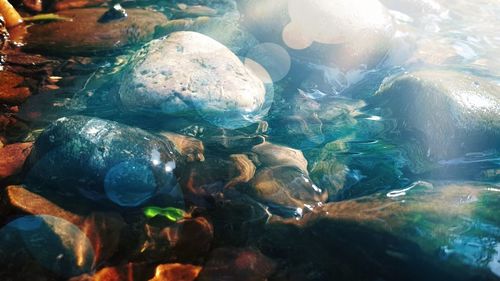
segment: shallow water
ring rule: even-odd
[[[425,0],[383,1],[371,3],[342,1],[336,6],[328,1],[278,1],[274,4],[259,0],[221,1],[186,1],[211,20],[190,29],[209,35],[228,47],[264,83],[265,101],[256,112],[229,111],[221,115],[205,111],[208,103],[195,104],[189,113],[168,114],[138,107],[131,110],[120,101],[124,84],[146,52],[147,42],[98,54],[47,54],[57,63],[51,75],[59,77],[58,89],[38,89],[19,109],[15,116],[30,128],[18,141],[37,141],[20,177],[4,184],[26,184],[25,189],[57,206],[49,208],[43,199],[11,200],[12,189],[4,194],[0,235],[0,261],[5,267],[0,273],[7,280],[21,280],[37,274],[50,281],[95,273],[106,267],[120,268],[129,263],[141,268],[134,280],[149,280],[158,264],[179,263],[202,266],[199,280],[500,280],[500,33],[500,2],[493,0],[471,1]],[[146,8],[159,11],[171,19],[196,18],[175,1],[123,1],[125,9]],[[166,132],[192,137],[203,143],[202,159],[195,144],[189,142],[190,151],[165,152],[156,138],[164,138]],[[34,230],[51,243],[44,250],[33,234]],[[146,206],[159,208],[159,216],[144,216]],[[90,116],[82,125],[70,118],[76,115]],[[67,129],[64,124],[64,116],[76,125]],[[184,210],[173,213],[162,209],[168,206]],[[13,271],[25,270],[22,278]],[[124,160],[131,155],[139,162]],[[277,145],[263,148],[262,142]],[[378,27],[372,35],[366,31]]]

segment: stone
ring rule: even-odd
[[[236,2],[233,0],[186,0],[182,2],[185,3],[189,5],[202,5],[210,7],[218,11],[229,12],[236,10],[236,6],[237,6]]]
[[[59,11],[73,9],[78,8],[93,7],[101,5],[107,2],[104,0],[57,0],[53,3],[52,7],[54,10]]]
[[[30,129],[27,124],[17,118],[11,114],[0,114],[0,139],[4,144],[21,142],[26,139],[26,138],[30,133]]]
[[[308,163],[303,154],[302,151],[288,147],[274,144],[269,142],[265,142],[252,148],[252,152],[256,154],[257,162],[263,165],[268,167],[285,165],[290,166],[294,166],[301,170],[305,175],[308,175],[308,171],[307,167]]]
[[[22,85],[24,78],[14,73],[6,71],[0,71],[0,104],[13,105],[18,105],[24,103],[31,94],[29,88]]]
[[[233,164],[231,168],[235,171],[231,173],[231,179],[225,186],[225,188],[229,188],[239,184],[249,182],[253,178],[255,174],[256,168],[253,162],[244,154],[233,154],[229,156]]]
[[[137,206],[159,193],[169,195],[177,201],[180,196],[175,171],[180,162],[180,158],[173,146],[169,141],[139,129],[120,124],[116,122],[84,116],[72,116],[58,119],[53,123],[37,138],[27,163],[27,184],[35,186],[45,186],[49,188],[67,192],[81,194],[90,199],[96,200],[107,199],[120,206]]]
[[[419,145],[423,146],[422,150],[426,153],[428,158],[434,161],[449,159],[471,153],[500,147],[500,87],[494,83],[475,75],[448,70],[422,70],[402,74],[386,80],[375,94],[372,100],[372,104],[384,109],[386,117],[396,119],[398,128],[404,135],[417,135]]]
[[[260,281],[268,280],[276,266],[272,260],[264,255],[258,250],[250,248],[218,248],[213,250],[205,265],[196,280],[202,281],[213,280],[230,281],[228,280],[255,281]]]
[[[121,281],[126,280],[130,281],[135,280],[146,280],[152,275],[152,271],[151,266],[143,263],[126,263],[126,264],[117,266],[113,266],[105,267],[93,274],[85,274],[78,276],[70,278],[69,281]]]
[[[201,262],[209,250],[213,239],[213,228],[210,222],[206,219],[202,217],[195,217],[197,218],[186,219],[179,221],[172,225],[165,227],[159,227],[146,224],[145,229],[147,239],[141,248],[139,257],[146,258],[150,260],[162,261],[173,260],[185,262]]]
[[[245,191],[258,200],[269,206],[272,212],[286,217],[293,216],[299,217],[326,201],[328,197],[328,192],[316,186],[309,177],[309,176],[296,167],[283,165],[260,169],[250,183],[250,188]]]
[[[119,92],[119,97],[125,110],[156,116],[167,115],[197,114],[203,118],[219,126],[230,128],[236,128],[251,124],[248,120],[252,120],[262,113],[266,98],[266,89],[261,81],[250,71],[241,62],[232,52],[223,45],[207,36],[194,32],[175,32],[165,37],[151,42],[137,55],[131,65],[130,71],[126,73]]]
[[[344,188],[346,183],[346,179],[349,169],[339,158],[332,155],[330,155],[334,153],[322,155],[317,160],[313,162],[310,175],[311,179],[319,185],[324,188],[328,190],[329,196],[332,196]]]
[[[156,270],[155,275],[150,281],[174,281],[172,280],[181,281],[194,281],[197,277],[202,268],[203,267],[187,264],[172,263],[174,264],[162,264],[157,266]]]
[[[43,4],[42,0],[23,0],[22,2],[24,6],[25,7],[26,7],[30,10],[36,12],[41,12],[43,9]]]
[[[35,24],[29,27],[24,50],[56,54],[92,54],[102,52],[114,52],[119,51],[123,48],[131,45],[144,43],[154,38],[155,34],[155,29],[164,25],[168,22],[167,18],[162,14],[157,12],[141,9],[127,9],[128,17],[122,20],[99,23],[98,19],[108,10],[104,8],[88,8],[84,9],[75,9],[58,12],[57,15],[72,19],[40,24]]]
[[[108,213],[92,211],[88,209],[81,211],[83,215],[66,210],[38,194],[32,192],[22,186],[8,186],[6,190],[6,197],[4,202],[3,211],[3,215],[23,213],[35,216],[43,215],[47,215],[61,219],[78,227],[92,246],[93,252],[94,263],[98,264],[107,260],[117,251],[122,229],[126,225],[119,214],[107,212]]]
[[[209,16],[216,16],[218,12],[214,9],[201,5],[187,5],[182,3],[177,5],[180,11],[181,12],[177,13],[184,17],[190,17]]]
[[[2,254],[0,257],[1,264],[8,264],[14,268],[21,268],[26,261],[32,260],[53,272],[62,278],[66,278],[92,271],[94,266],[94,256],[95,252],[89,240],[86,236],[78,227],[64,219],[44,214],[35,216],[31,215],[19,217],[11,221],[0,230],[0,243]]]
[[[307,92],[299,89],[296,93],[290,95],[285,98],[284,102],[275,105],[269,123],[273,131],[273,141],[293,147],[298,147],[302,149],[309,148],[313,148],[331,141],[347,137],[359,126],[359,121],[356,117],[360,114],[360,109],[367,105],[365,102],[360,100],[354,100],[327,94],[320,91],[314,90]]]
[[[21,172],[23,166],[25,161],[29,154],[32,148],[33,143],[18,143],[14,144],[10,144],[0,148],[0,181],[6,178],[17,174]]]
[[[493,269],[498,263],[490,251],[496,245],[499,238],[498,217],[494,215],[499,209],[500,196],[495,185],[480,183],[430,182],[415,182],[409,189],[388,191],[345,201],[328,203],[307,214],[301,220],[272,217],[264,232],[266,237],[260,239],[260,246],[278,256],[287,257],[283,265],[285,280],[318,280],[307,276],[326,277],[335,275],[338,280],[370,280],[374,276],[387,280],[481,280],[495,280]],[[364,271],[351,270],[363,265]]]
[[[181,155],[185,156],[187,161],[190,162],[198,161],[203,162],[205,158],[204,157],[204,152],[205,148],[204,147],[203,142],[195,138],[169,132],[162,132],[161,135],[165,137],[174,144],[175,148],[178,150]]]

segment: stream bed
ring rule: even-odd
[[[57,280],[88,281],[137,280],[296,281],[345,280],[387,281],[394,280],[500,280],[500,32],[500,2],[493,0],[205,0],[77,0],[32,1],[10,1],[25,19],[22,25],[0,29],[0,98],[0,280]]]

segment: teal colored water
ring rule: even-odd
[[[162,72],[135,83],[135,71],[155,52],[149,43],[141,43],[110,53],[50,56],[61,62],[52,75],[61,77],[60,89],[36,94],[20,107],[19,118],[29,123],[30,133],[25,139],[36,142],[21,181],[30,190],[66,210],[80,215],[101,212],[121,216],[124,225],[110,256],[100,254],[90,234],[78,231],[81,222],[51,214],[7,217],[0,238],[5,247],[19,236],[32,242],[21,244],[30,251],[42,251],[32,236],[37,227],[51,242],[58,235],[65,245],[48,244],[55,252],[31,255],[32,260],[60,279],[128,263],[144,263],[151,267],[143,279],[151,278],[155,265],[176,262],[203,266],[198,280],[500,280],[500,38],[498,31],[500,3],[496,1],[361,1],[305,1],[223,0],[219,1],[123,1],[124,10],[145,7],[165,14],[170,20],[210,18],[205,22],[183,27],[214,38],[260,81],[263,99],[257,109],[244,106],[245,95],[229,102],[240,107],[222,110],[225,91],[204,93],[213,84],[224,84],[232,72],[222,72],[213,60],[226,58],[222,52],[208,51],[211,45],[200,46],[185,61]],[[147,206],[154,208],[178,207],[190,215],[176,221],[142,214]],[[261,253],[253,260],[219,258],[218,248],[247,249]],[[148,88],[150,94],[159,85],[164,86],[152,106],[144,96],[125,100],[128,89]],[[15,268],[24,255],[0,249],[0,261]],[[190,82],[179,91],[165,82],[184,70]],[[211,226],[198,229],[181,222],[204,219]],[[87,248],[82,262],[73,252],[79,243]],[[200,72],[189,64],[199,56],[204,56]],[[247,77],[228,96],[234,95],[252,79]],[[189,50],[189,43],[182,42],[175,48]],[[194,94],[188,98],[183,97],[184,87]],[[31,220],[44,225],[27,227]],[[161,61],[177,58],[164,55]],[[258,104],[258,95],[250,100]]]

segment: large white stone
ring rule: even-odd
[[[257,115],[262,113],[266,97],[266,90],[262,81],[243,65],[236,55],[223,45],[207,36],[194,32],[175,32],[163,38],[150,42],[137,56],[125,78],[119,92],[121,102],[125,109],[150,114],[173,114],[177,115],[197,113],[216,125],[229,128],[240,127],[248,124]]]

